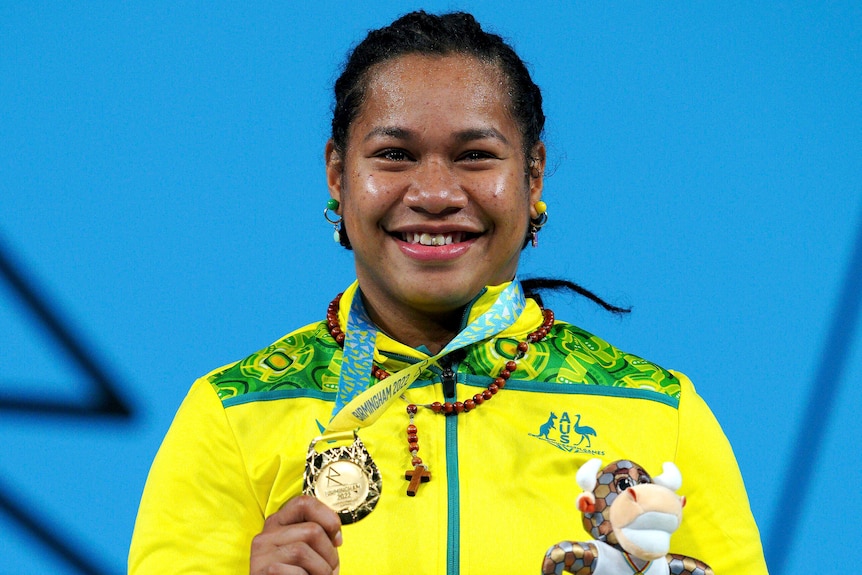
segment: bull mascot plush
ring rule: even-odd
[[[680,525],[686,498],[675,493],[681,486],[682,478],[678,468],[670,461],[663,464],[663,473],[653,479],[638,463],[627,460],[618,460],[601,469],[602,461],[596,458],[588,461],[577,472],[576,479],[583,492],[576,498],[576,503],[583,516],[583,525],[595,540],[582,542],[564,541],[552,546],[546,554],[542,567],[542,575],[560,575],[567,573],[582,575],[713,575],[711,568],[699,560],[682,555],[669,553],[671,535]]]

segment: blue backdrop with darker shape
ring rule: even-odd
[[[321,152],[327,136],[331,84],[347,49],[369,29],[383,24],[418,3],[281,5],[214,2],[210,4],[0,5],[0,248],[4,264],[0,278],[0,534],[5,543],[0,572],[121,573],[146,470],[191,379],[265,345],[293,327],[321,318],[329,299],[352,279],[351,255],[331,243],[331,227],[320,217],[327,197]],[[824,511],[850,534],[862,528],[862,497],[835,478],[837,465],[854,464],[858,454],[861,352],[859,321],[862,238],[862,76],[859,63],[862,10],[854,2],[708,6],[550,3],[427,2],[428,10],[464,8],[515,43],[545,94],[551,169],[545,193],[551,219],[537,249],[524,252],[523,274],[568,276],[620,304],[634,306],[632,317],[617,321],[582,301],[560,298],[549,303],[559,314],[627,350],[689,375],[717,414],[735,448],[775,574],[792,572],[789,550],[813,545],[834,565],[852,561],[847,541],[823,527]],[[838,484],[843,504],[826,506],[819,492],[834,493]]]

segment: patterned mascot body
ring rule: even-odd
[[[584,490],[575,501],[583,515],[584,526],[596,540],[585,542],[562,541],[549,549],[543,562],[542,575],[561,575],[565,573],[580,575],[713,575],[713,571],[703,562],[686,556],[669,553],[671,535],[680,526],[685,498],[674,493],[681,487],[681,474],[673,463],[664,463],[662,474],[653,479],[640,465],[628,460],[618,460],[601,469],[601,459],[591,459],[580,468],[576,477],[578,485]]]

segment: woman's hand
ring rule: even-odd
[[[261,533],[254,537],[251,548],[250,575],[292,574],[301,575],[331,575],[338,572],[339,562],[337,547],[342,544],[341,523],[337,514],[315,498],[307,496],[299,496],[290,500],[278,511],[267,518]]]

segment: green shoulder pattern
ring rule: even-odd
[[[518,370],[512,375],[512,379],[566,384],[580,384],[651,390],[678,399],[680,394],[680,381],[666,370],[637,356],[621,351],[603,340],[571,324],[559,322],[555,324],[547,336],[540,342],[531,344],[528,356],[518,361]],[[473,347],[464,362],[466,370],[474,375],[483,375],[499,372],[507,361],[515,356],[518,340],[505,338],[500,338],[486,345]]]
[[[648,390],[676,399],[680,396],[680,381],[666,370],[637,356],[623,352],[601,339],[571,324],[558,322],[541,342],[531,344],[529,354],[518,362],[518,370],[511,375],[513,380],[576,385],[589,385]],[[293,390],[308,390],[333,393],[337,391],[338,379],[342,358],[342,350],[328,332],[325,322],[320,322],[286,336],[263,349],[207,378],[222,401],[231,404],[245,396],[250,400],[255,394]],[[507,338],[497,338],[483,345],[472,345],[458,370],[462,373],[486,377],[491,373],[499,373],[507,361],[515,357],[519,340]]]
[[[338,377],[342,355],[341,349],[328,332],[324,321],[288,335],[265,348],[215,374],[210,375],[208,379],[223,402],[241,395],[289,389],[308,389],[327,392],[337,391]]]

